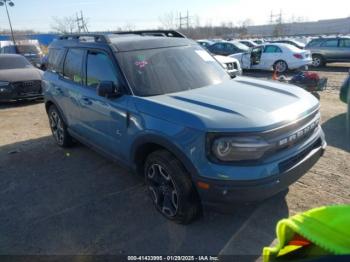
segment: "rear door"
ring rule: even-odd
[[[339,56],[345,60],[343,61],[350,61],[350,39],[345,38],[343,39],[339,39]]]
[[[123,143],[122,142],[126,137],[128,95],[124,95],[116,98],[109,98],[98,96],[97,91],[98,84],[102,81],[109,81],[113,82],[115,86],[120,86],[120,80],[121,78],[111,54],[102,50],[87,50],[85,66],[85,85],[81,93],[80,102],[80,108],[81,122],[85,131],[85,137],[97,147],[106,152],[112,154],[116,157],[121,157]]]
[[[341,56],[339,50],[339,46],[338,48],[339,43],[338,39],[334,38],[330,38],[332,39],[328,39],[321,43],[320,47],[321,53],[326,59],[327,60],[337,60],[342,57]]]
[[[263,50],[261,57],[260,64],[255,68],[270,70],[273,66],[276,61],[280,59],[283,53],[281,49],[278,46],[274,45],[266,45]]]
[[[70,48],[67,52],[63,65],[63,73],[60,77],[59,82],[55,86],[56,97],[60,98],[60,105],[67,119],[69,127],[74,131],[80,134],[84,133],[82,127],[80,123],[80,113],[79,102],[81,95],[81,91],[83,87],[83,64],[85,53],[85,49],[74,48]]]

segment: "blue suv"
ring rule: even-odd
[[[147,188],[157,210],[170,220],[183,224],[191,222],[199,214],[203,205],[231,205],[236,202],[246,202],[263,200],[285,189],[311,168],[323,154],[326,144],[321,126],[318,100],[302,89],[295,86],[243,77],[231,78],[217,61],[198,44],[175,31],[136,31],[127,33],[63,35],[49,46],[48,69],[44,74],[43,85],[46,109],[53,135],[58,145],[64,147],[72,145],[73,138],[89,146],[124,165],[144,177]]]

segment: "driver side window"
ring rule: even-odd
[[[94,51],[88,51],[87,59],[86,78],[86,85],[90,87],[96,88],[101,81],[110,81],[117,85],[118,85],[118,81],[116,72],[113,64],[108,55],[102,52]]]

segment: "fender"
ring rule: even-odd
[[[49,107],[46,105],[51,104],[53,104],[58,110],[60,114],[63,119],[64,123],[68,126],[68,122],[62,110],[58,104],[59,103],[56,103],[54,99],[50,97],[51,98],[45,98],[45,106],[47,114],[48,112]]]
[[[137,170],[137,163],[136,158],[137,150],[142,146],[150,143],[158,145],[164,148],[174,155],[175,157],[179,159],[186,169],[190,174],[192,178],[196,179],[199,175],[198,171],[192,163],[192,162],[183,152],[179,147],[167,139],[161,136],[154,134],[144,134],[146,135],[142,135],[135,139],[135,140],[131,147],[130,154],[130,159],[133,166],[134,170]]]

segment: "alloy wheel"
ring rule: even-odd
[[[277,72],[282,73],[286,71],[287,69],[287,65],[284,61],[280,61],[276,63],[275,68]]]
[[[50,122],[50,126],[54,137],[56,141],[59,145],[62,145],[64,141],[64,132],[63,123],[60,117],[57,113],[56,111],[52,111],[49,118]]]
[[[314,57],[312,60],[312,65],[315,67],[319,67],[321,64],[321,59],[318,57]]]
[[[153,164],[148,167],[146,177],[149,190],[153,201],[157,208],[167,217],[173,217],[177,214],[178,206],[178,194],[173,180],[169,174],[164,167],[159,164]]]

